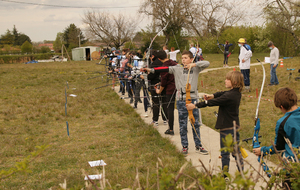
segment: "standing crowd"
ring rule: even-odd
[[[198,89],[197,90],[199,73],[210,65],[209,61],[204,60],[202,53],[202,49],[197,45],[191,44],[189,50],[185,50],[181,52],[172,47],[170,52],[165,45],[162,50],[146,50],[145,53],[126,50],[120,51],[113,49],[111,54],[107,56],[109,58],[109,73],[120,81],[120,92],[124,96],[126,91],[130,99],[130,103],[133,103],[133,108],[137,108],[138,104],[143,102],[145,113],[145,117],[148,117],[148,109],[151,108],[153,114],[151,124],[158,127],[158,121],[160,116],[168,127],[164,134],[170,135],[174,135],[174,114],[175,102],[178,111],[179,129],[183,154],[188,154],[189,146],[187,135],[188,127],[188,119],[190,119],[195,147],[196,152],[206,155],[210,153],[202,146],[200,131],[200,127],[202,123],[200,108],[215,106],[219,107],[215,128],[220,130],[220,148],[224,147],[223,139],[229,134],[237,136],[237,141],[240,141],[239,130],[240,125],[239,118],[239,109],[241,98],[241,93],[250,92],[250,62],[252,55],[251,47],[247,44],[246,39],[240,38],[237,43],[239,47],[239,63],[240,71],[231,71],[226,74],[225,79],[225,87],[229,90],[204,95],[203,100],[199,102]],[[283,155],[289,160],[293,160],[293,156],[283,137],[287,138],[291,141],[292,147],[300,147],[300,113],[297,104],[297,95],[291,88],[281,88],[276,92],[274,103],[285,115],[276,123],[276,136],[275,140],[276,148],[283,151]],[[279,51],[271,41],[267,44],[271,51],[270,56],[271,77],[269,86],[278,85],[279,83],[276,73],[279,56]],[[225,151],[221,151],[222,168],[224,172],[224,177],[227,177],[225,172],[228,171],[230,160],[230,153]],[[276,153],[273,146],[253,149],[257,156]],[[224,56],[224,67],[228,67],[229,48],[234,44],[227,42],[221,45],[225,47]],[[243,158],[239,150],[231,155],[241,163],[242,167],[238,167],[239,172],[243,170]],[[181,53],[181,64],[178,63],[178,53]],[[237,130],[234,129],[233,124],[234,120],[236,123]],[[143,95],[139,95],[142,89]],[[288,180],[286,184],[290,185]],[[235,135],[233,131],[237,131]]]

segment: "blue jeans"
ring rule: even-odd
[[[177,103],[176,105],[178,110],[179,120],[180,135],[181,139],[181,143],[183,147],[188,147],[187,127],[188,117],[188,111],[186,108],[186,102],[184,101],[177,101]],[[200,132],[199,127],[200,127],[199,118],[199,109],[195,109],[194,108],[193,113],[195,120],[195,125],[194,123],[195,131],[193,127],[192,128],[193,136],[195,144],[195,146],[201,146]],[[194,99],[191,101],[194,102],[198,100]],[[195,132],[196,129],[197,135]]]
[[[276,85],[279,84],[278,79],[276,73],[276,69],[278,65],[278,63],[274,69],[273,65],[274,67],[274,64],[270,64],[270,73],[271,79],[270,80],[270,84]]]
[[[244,78],[244,85],[246,86],[250,86],[250,69],[242,69],[241,72],[243,74]]]
[[[228,168],[226,169],[229,169],[230,157],[230,152],[222,151],[221,150],[221,154],[222,158],[221,157],[222,165],[222,170],[224,170],[224,167],[227,166]],[[232,138],[234,138],[234,131],[233,129],[229,129],[227,130],[221,130],[220,133],[220,146],[221,148],[225,147],[224,143],[223,142],[223,138],[224,140],[226,136],[230,134],[232,135]],[[240,162],[242,166],[242,171],[244,167],[243,164],[243,158],[239,149],[238,150],[239,154]],[[239,132],[236,132],[236,137],[238,143],[240,138]],[[237,159],[236,155],[237,154],[233,152],[232,155],[235,159],[235,160]],[[237,165],[237,167],[239,171],[239,167]]]

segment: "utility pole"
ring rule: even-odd
[[[81,44],[80,45],[81,42],[80,41],[80,33],[78,37],[79,37],[79,48]]]

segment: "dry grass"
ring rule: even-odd
[[[256,88],[260,92],[262,80],[262,68],[260,65],[252,67],[250,73],[251,89],[251,93],[244,93],[241,102],[240,107],[241,139],[252,137],[254,132],[254,121],[258,99],[256,97]],[[266,79],[264,88],[262,98],[273,100],[275,92],[282,87],[289,87],[295,90],[299,99],[300,95],[300,87],[299,85],[300,81],[296,81],[292,78],[290,82],[288,77],[290,72],[286,68],[296,68],[292,75],[294,77],[300,76],[298,72],[299,66],[299,57],[294,57],[296,58],[283,60],[284,64],[284,67],[277,67],[277,74],[280,85],[268,87],[270,81],[270,65],[268,64],[264,65],[266,72]],[[259,134],[263,136],[260,141],[262,146],[266,145],[270,146],[272,141],[274,141],[275,133],[275,126],[278,119],[283,116],[280,110],[274,106],[274,103],[266,100],[261,100],[259,111],[259,117],[261,120],[261,130]],[[199,84],[198,91],[208,93],[214,93],[221,90],[226,90],[224,82],[226,73],[232,69],[225,69],[207,72],[199,75],[199,81],[203,81],[204,87],[201,86],[201,82],[197,83]],[[218,107],[211,107],[209,108],[202,109],[203,122],[214,129],[216,118],[213,112],[218,111]],[[222,61],[220,64],[220,57],[216,58],[216,55],[207,55],[207,60],[211,61],[211,67],[218,67],[222,66]],[[251,61],[253,64],[257,58],[263,61],[265,56],[266,58],[270,54],[254,54]],[[228,64],[231,66],[237,65],[237,54],[233,54]],[[251,151],[251,141],[247,144],[243,144]],[[252,95],[252,98],[248,97]]]
[[[76,62],[60,63],[19,64],[0,64],[0,142],[2,147],[0,151],[0,169],[6,170],[35,150],[36,145],[51,145],[30,167],[32,174],[19,174],[1,181],[0,189],[45,189],[49,188],[58,189],[60,183],[67,179],[68,188],[77,189],[84,187],[84,182],[81,168],[90,174],[96,174],[97,170],[89,167],[88,161],[103,159],[108,165],[106,169],[106,177],[114,187],[119,183],[123,187],[129,187],[133,185],[137,167],[139,171],[141,183],[146,184],[147,167],[150,169],[150,175],[156,173],[157,156],[167,165],[170,173],[177,172],[186,160],[167,139],[162,138],[156,130],[143,122],[130,106],[126,104],[108,87],[94,90],[94,88],[106,84],[99,78],[86,80],[90,77],[99,76],[99,74],[85,71],[104,71],[103,67],[92,62]],[[260,107],[262,145],[269,144],[274,137],[274,127],[276,122],[282,115],[271,102],[262,101]],[[257,99],[253,98],[243,97],[240,108],[240,117],[242,126],[241,138],[252,137]],[[231,69],[224,69],[201,74],[198,81],[203,81],[205,88],[201,88],[201,82],[199,82],[199,91],[211,93],[221,90],[226,90],[224,86],[224,75]],[[278,68],[280,85],[272,87],[265,87],[263,97],[273,99],[273,95],[278,88],[288,86],[294,88],[299,95],[299,82],[289,81],[287,67],[297,67],[299,58],[284,60],[285,68]],[[248,94],[255,97],[255,88],[260,89],[262,71],[261,66],[251,67],[251,83],[252,91]],[[213,113],[218,108],[206,108],[202,110],[204,124],[214,127],[216,119]],[[211,62],[211,67],[218,67],[222,66],[223,55],[205,55],[205,59]],[[75,98],[68,96],[68,114],[66,118],[64,109],[66,81],[68,81],[67,93],[79,95]],[[186,169],[186,173],[192,176],[200,175],[195,169],[190,167]],[[229,59],[230,65],[237,64],[237,55],[233,54]],[[66,120],[70,124],[70,140],[67,139]],[[154,184],[157,176],[150,176],[150,186]],[[266,85],[269,80],[269,69],[266,65],[267,75]],[[255,55],[261,59],[266,55],[262,55]],[[298,75],[295,70],[293,75]]]
[[[135,113],[131,106],[124,103],[109,87],[96,90],[94,88],[105,84],[99,77],[88,81],[87,78],[100,75],[88,71],[96,71],[103,70],[103,67],[92,62],[76,62],[60,63],[19,64],[0,64],[0,82],[1,86],[0,101],[0,142],[1,146],[0,155],[0,169],[6,170],[35,150],[36,145],[51,145],[48,149],[28,167],[33,171],[29,174],[19,174],[1,181],[0,189],[45,189],[49,188],[58,189],[60,184],[66,179],[69,188],[80,189],[85,186],[81,169],[85,170],[89,174],[97,174],[97,170],[89,167],[88,161],[103,159],[108,165],[106,169],[106,177],[113,186],[119,184],[123,187],[129,187],[133,185],[137,167],[139,170],[141,182],[145,182],[147,168],[150,168],[150,173],[155,173],[155,167],[158,157],[162,158],[164,163],[168,164],[171,172],[178,171],[186,160],[167,139],[162,138],[156,130],[143,122],[139,115]],[[77,94],[76,98],[68,96],[68,115],[65,117],[65,96],[66,80],[68,84],[67,94]],[[69,121],[70,135],[70,141],[68,139],[65,121]],[[150,176],[150,184],[155,183],[155,176]],[[195,173],[195,169],[190,168],[188,173]]]

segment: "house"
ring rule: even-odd
[[[50,52],[54,52],[53,45],[52,43],[42,43],[44,44],[39,44],[38,47],[40,48],[44,46],[49,47],[49,49],[52,51]]]

